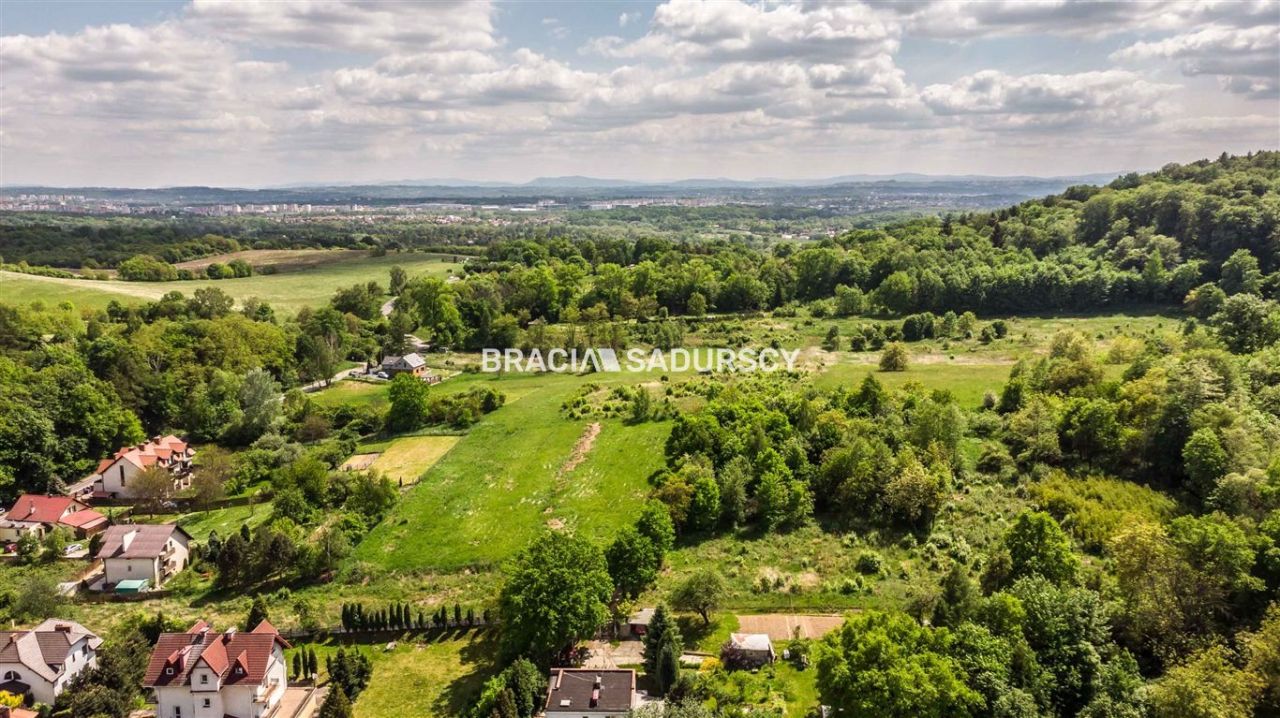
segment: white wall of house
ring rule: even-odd
[[[165,686],[156,688],[157,706],[156,718],[221,718],[224,714],[220,695],[216,692],[193,692],[189,686]],[[209,702],[209,706],[203,705],[206,698]]]
[[[151,587],[155,588],[161,586],[158,558],[108,558],[104,560],[105,577],[106,583],[113,585],[125,580],[149,579],[151,583]]]
[[[0,662],[0,683],[14,680],[29,686],[34,702],[52,703],[55,697],[54,685],[21,663],[6,663]]]
[[[101,474],[101,487],[95,487],[96,490],[115,495],[122,498],[133,498],[132,487],[133,479],[141,472],[140,468],[128,460],[118,459]]]

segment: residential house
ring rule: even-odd
[[[643,637],[646,633],[655,613],[655,608],[650,607],[640,609],[631,615],[628,620],[628,631],[632,636],[639,637]]]
[[[754,634],[740,633],[731,633],[729,639],[722,648],[721,653],[722,664],[730,668],[756,668],[773,662],[777,658],[768,634],[758,633]]]
[[[121,524],[110,527],[103,536],[97,558],[104,563],[104,590],[118,590],[122,583],[131,590],[150,588],[158,589],[173,576],[186,567],[189,558],[191,537],[186,531],[176,525]]]
[[[174,490],[178,490],[188,485],[194,450],[187,442],[173,435],[153,437],[149,442],[120,448],[111,458],[102,460],[92,476],[94,497],[103,498],[133,498],[132,481],[147,468],[158,466],[167,470],[174,476]]]
[[[290,646],[271,624],[264,621],[247,634],[232,628],[222,633],[215,633],[209,624],[199,621],[185,633],[167,633],[160,636],[151,654],[143,684],[155,692],[158,718],[261,718],[274,715],[287,689],[287,669],[283,651]]]
[[[4,514],[0,514],[0,553],[5,545],[16,543],[28,534],[34,535],[37,539],[42,538],[44,531],[44,525],[37,522],[13,520],[6,518]]]
[[[34,494],[27,494],[20,497],[6,513],[0,517],[9,528],[0,527],[0,539],[16,541],[24,533],[33,532],[32,528],[26,524],[39,524],[41,528],[33,533],[41,536],[57,527],[65,528],[80,539],[103,531],[108,525],[107,518],[78,500],[65,496],[46,496]]]
[[[423,379],[431,383],[439,382],[439,377],[431,372],[422,356],[416,353],[411,353],[401,356],[387,356],[383,358],[379,369],[393,379],[396,375],[406,373]]]
[[[50,619],[28,631],[0,631],[0,690],[26,696],[29,702],[51,704],[73,678],[84,670],[96,665],[96,652],[103,640],[76,622],[58,619]]]
[[[41,718],[38,712],[21,707],[11,708],[7,706],[0,706],[0,718]]]
[[[550,675],[545,713],[547,718],[608,718],[625,716],[639,704],[634,669],[600,669],[552,668]]]

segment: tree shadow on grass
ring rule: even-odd
[[[499,671],[501,667],[497,664],[498,646],[494,632],[481,629],[471,632],[471,638],[460,648],[459,655],[466,672],[449,683],[440,693],[433,702],[433,710],[437,715],[460,716],[466,715],[480,693],[485,682]],[[456,640],[460,640],[469,632],[464,629]]]

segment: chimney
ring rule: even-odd
[[[224,643],[230,642],[235,636],[237,632],[237,628],[235,626],[231,626],[225,631],[223,635],[223,639]]]

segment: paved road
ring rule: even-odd
[[[338,372],[334,376],[327,380],[319,380],[301,387],[302,392],[314,392],[347,378],[357,371],[361,367],[355,367]]]
[[[396,302],[397,297],[393,297],[384,303],[381,308],[381,314],[385,317],[389,317],[393,310]]]

